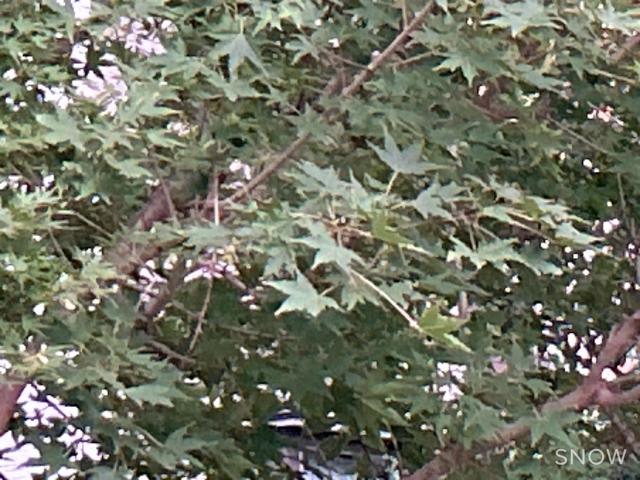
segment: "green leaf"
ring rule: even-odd
[[[173,407],[174,405],[172,401],[174,399],[187,399],[189,398],[174,387],[158,383],[148,383],[139,386],[126,388],[124,391],[125,395],[140,406],[146,403],[153,405],[159,405],[167,407]]]
[[[90,470],[91,478],[98,480],[122,480],[126,478],[130,473],[118,468],[99,467],[95,467]]]
[[[520,75],[524,80],[541,89],[561,91],[560,90],[563,84],[562,80],[544,74],[540,71],[535,69],[528,65],[519,64],[512,67],[512,69]]]
[[[304,238],[291,240],[294,243],[300,243],[317,250],[312,268],[313,269],[322,264],[329,263],[334,263],[340,267],[344,272],[348,273],[351,268],[352,262],[364,264],[363,260],[354,252],[342,246],[338,245],[334,239],[330,237],[329,233],[323,225],[318,223],[311,223],[307,225],[311,235]]]
[[[268,281],[263,283],[289,296],[280,306],[275,313],[277,315],[288,312],[299,311],[304,311],[315,317],[328,308],[340,309],[339,305],[331,298],[320,295],[317,293],[313,286],[303,274],[298,272],[297,277],[295,281],[284,280],[278,281]]]
[[[217,50],[217,54],[221,56],[228,55],[229,57],[229,69],[232,81],[234,80],[241,64],[246,60],[248,60],[261,70],[265,77],[269,77],[263,65],[258,56],[254,51],[243,33],[239,33],[227,42],[222,44]]]
[[[373,215],[371,230],[372,235],[376,238],[392,245],[409,244],[412,242],[390,228],[387,224],[387,218],[385,214],[381,213],[378,213]]]
[[[560,240],[565,241],[575,246],[589,246],[594,243],[604,239],[583,233],[577,230],[569,222],[564,222],[557,226],[555,233],[555,237]]]
[[[297,40],[292,41],[287,44],[286,48],[291,51],[296,52],[294,57],[292,61],[292,65],[297,64],[300,60],[309,55],[316,59],[319,59],[319,52],[317,47],[311,43],[310,43],[308,39],[301,35],[296,35]]]
[[[553,390],[552,385],[548,382],[539,379],[533,378],[525,380],[524,385],[532,391],[534,398],[538,398],[541,393],[553,394]]]
[[[300,170],[305,174],[304,176],[292,174],[293,178],[299,179],[306,183],[301,186],[316,189],[320,186],[325,187],[330,193],[334,195],[342,193],[344,189],[348,188],[348,184],[340,179],[335,169],[331,168],[321,168],[312,163],[307,161],[300,162]],[[308,181],[313,179],[313,184]]]
[[[552,8],[548,8],[538,0],[527,0],[511,3],[504,3],[498,0],[486,0],[484,3],[484,17],[490,16],[490,18],[481,22],[482,25],[490,25],[502,28],[508,28],[512,31],[512,36],[515,37],[529,28],[536,27],[542,27],[559,28],[555,22],[560,20],[556,15],[549,16],[549,12],[552,12]]]
[[[228,245],[231,238],[231,231],[223,226],[210,222],[208,225],[204,226],[195,225],[183,230],[182,234],[187,237],[186,244],[200,250],[207,248],[214,247],[220,248]]]
[[[478,73],[476,66],[468,59],[456,54],[457,55],[452,55],[447,58],[436,67],[434,67],[434,71],[449,71],[453,72],[459,69],[461,69],[469,87],[471,87],[474,79]]]
[[[45,142],[55,145],[62,144],[68,142],[80,151],[84,151],[86,147],[85,143],[88,135],[79,128],[76,120],[71,117],[67,111],[58,108],[55,116],[50,114],[37,114],[35,117],[38,123],[46,127],[48,131],[44,136]]]
[[[481,436],[490,435],[494,433],[504,426],[504,422],[499,418],[499,411],[489,407],[478,400],[470,396],[463,396],[460,400],[461,406],[461,410],[465,412],[464,431],[469,432],[476,429],[480,432],[477,436]]]
[[[293,274],[296,272],[296,268],[294,258],[290,251],[286,248],[282,247],[274,247],[268,249],[268,259],[264,267],[263,275],[266,277],[273,276],[278,276],[283,272]]]
[[[440,314],[438,305],[434,305],[426,309],[418,319],[418,324],[423,332],[432,337],[436,340],[453,347],[471,353],[471,349],[456,337],[450,333],[456,331],[467,322],[467,320],[451,317],[447,317]]]
[[[454,219],[450,212],[442,208],[448,204],[451,205],[459,199],[458,194],[465,190],[452,182],[445,186],[441,186],[437,177],[427,189],[422,191],[413,203],[414,206],[425,219],[435,216],[441,217],[447,220],[454,221]]]
[[[513,211],[513,209],[507,206],[503,205],[491,205],[483,208],[479,215],[494,218],[508,224],[513,225],[519,223],[513,219],[510,215]]]
[[[401,151],[396,144],[394,140],[388,132],[386,132],[384,144],[385,146],[384,150],[379,148],[370,142],[366,143],[374,150],[380,159],[391,168],[394,172],[408,174],[420,174],[432,169],[432,165],[421,160],[422,145],[419,143],[415,143]]]
[[[186,437],[186,433],[190,426],[190,424],[174,431],[169,435],[164,443],[162,453],[164,453],[161,463],[167,468],[173,468],[184,459],[188,459],[192,463],[200,468],[204,468],[201,462],[192,456],[190,452],[196,451],[208,446],[208,442],[203,439],[198,439],[190,437]],[[160,458],[156,455],[156,459]]]
[[[387,406],[381,401],[369,398],[361,398],[361,402],[375,413],[377,417],[386,421],[391,425],[404,426],[408,426],[408,422],[400,416],[398,412],[392,408]]]
[[[119,173],[128,178],[139,178],[144,177],[149,178],[153,178],[154,176],[151,172],[141,165],[149,161],[132,159],[120,160],[113,159],[109,156],[104,157],[108,164],[119,172]]]
[[[537,418],[531,420],[531,444],[533,448],[539,443],[543,436],[547,435],[552,438],[557,440],[567,446],[573,449],[579,449],[579,446],[574,443],[564,430],[565,427],[581,419],[579,414],[572,412],[550,412]]]
[[[435,305],[426,309],[418,319],[418,323],[424,332],[437,339],[442,339],[444,334],[456,331],[467,322],[465,320],[452,317],[445,317],[439,313],[439,306]]]
[[[562,271],[554,264],[543,260],[543,254],[539,252],[533,253],[527,250],[522,254],[514,250],[513,245],[517,243],[517,239],[513,238],[496,240],[492,242],[483,242],[478,245],[475,252],[456,238],[450,239],[455,245],[454,250],[450,251],[447,256],[448,260],[452,260],[462,258],[468,258],[475,266],[478,270],[487,264],[492,264],[497,268],[504,271],[507,267],[506,261],[514,261],[523,264],[538,274],[551,274],[558,275]]]
[[[629,9],[623,12],[617,11],[611,1],[607,0],[605,9],[595,9],[594,12],[602,23],[605,28],[620,31],[627,35],[632,35],[634,31],[638,28],[638,21],[637,17],[640,15],[640,9]]]
[[[452,347],[463,351],[466,353],[473,353],[473,350],[464,343],[459,339],[453,335],[448,333],[443,335],[442,336],[441,342]]]

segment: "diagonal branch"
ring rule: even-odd
[[[625,316],[621,322],[613,326],[601,352],[597,357],[596,362],[592,367],[586,381],[590,383],[597,383],[602,381],[602,374],[606,368],[616,363],[616,361],[625,355],[628,351],[636,342],[638,333],[640,330],[640,311],[639,311],[630,316]]]
[[[360,72],[349,85],[343,88],[341,78],[335,77],[331,79],[325,88],[324,93],[330,95],[350,96],[367,81],[380,66],[390,58],[392,53],[408,41],[410,33],[414,31],[433,8],[434,2],[430,0],[384,51]],[[137,227],[148,231],[154,223],[162,221],[175,214],[176,209],[185,205],[178,205],[172,188],[163,182],[160,188],[155,190],[150,196],[146,204],[128,222],[129,227]],[[155,256],[167,246],[154,244],[136,245],[125,238],[106,254],[107,259],[116,266],[119,275],[129,276],[142,264]],[[243,199],[277,170],[308,140],[310,134],[302,133],[258,175],[251,180],[246,186],[223,201],[219,206],[224,207]],[[14,410],[16,402],[25,385],[24,381],[5,376],[0,378],[0,433],[4,432]],[[168,287],[140,313],[146,318],[151,318],[171,299],[172,289]],[[180,239],[175,239],[174,244],[182,243]],[[327,120],[332,121],[331,117],[327,115]],[[158,348],[158,344],[153,345]]]
[[[337,95],[345,98],[350,96],[367,81],[371,78],[373,74],[380,66],[391,58],[392,54],[408,40],[409,36],[422,22],[426,16],[433,9],[434,1],[429,1],[415,16],[414,18],[391,43],[388,47],[372,60],[353,80],[349,85],[340,90],[341,81],[336,77],[332,78],[325,88],[323,93],[330,95]],[[237,202],[247,196],[285,163],[310,137],[310,133],[306,132],[301,134],[280,154],[270,162],[262,172],[251,180],[243,189],[238,191],[226,199],[222,204],[227,205]]]
[[[611,63],[615,64],[622,60],[626,54],[631,52],[634,48],[640,44],[640,32],[627,39],[623,45],[611,56]]]
[[[7,426],[13,415],[15,405],[19,397],[26,386],[26,382],[8,375],[0,376],[0,437],[4,434],[7,429]]]
[[[540,410],[540,415],[573,410],[578,411],[595,405],[602,406],[609,406],[629,404],[640,399],[640,385],[623,392],[613,392],[602,376],[604,369],[612,365],[634,345],[640,332],[640,310],[624,319],[613,327],[597,360],[590,372],[579,387],[561,398],[545,403]],[[427,480],[436,479],[447,474],[475,456],[497,447],[507,444],[526,434],[530,429],[529,423],[523,420],[509,425],[482,439],[467,449],[457,444],[445,447],[441,453],[409,476],[405,480]]]
[[[426,16],[433,8],[435,2],[429,1],[415,16],[409,25],[361,72],[354,79],[348,86],[342,88],[342,74],[336,75],[327,84],[323,93],[327,95],[338,95],[342,97],[350,96],[367,81],[380,66],[391,58],[392,54],[408,40],[409,36],[422,22]],[[166,245],[135,245],[127,241],[122,241],[108,253],[107,257],[117,268],[119,274],[127,276],[132,274],[137,267],[157,255]],[[231,195],[219,204],[221,209],[239,201],[246,197],[271,175],[285,164],[310,137],[310,133],[301,133],[288,147],[277,156],[255,177],[240,190]],[[169,187],[169,193],[164,187],[154,191],[145,206],[133,216],[129,223],[130,227],[137,226],[144,230],[150,229],[154,222],[159,222],[171,217],[173,193]],[[175,244],[181,243],[181,239],[176,239]]]

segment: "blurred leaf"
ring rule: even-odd
[[[395,172],[409,174],[418,174],[423,173],[430,169],[430,164],[421,160],[422,149],[422,145],[418,143],[413,144],[401,151],[393,139],[388,132],[385,132],[384,151],[371,143],[368,145],[375,151],[379,158]]]
[[[264,284],[278,290],[288,296],[275,313],[277,315],[298,310],[307,312],[314,317],[327,308],[331,308],[340,309],[339,305],[331,298],[319,295],[308,280],[303,274],[298,273],[295,281],[284,280],[263,282]]]

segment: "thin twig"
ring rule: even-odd
[[[50,238],[57,253],[61,260],[71,267],[72,268],[74,268],[72,263],[71,262],[64,253],[55,236],[53,232],[53,229],[49,226],[47,229]]]
[[[512,225],[520,228],[525,231],[532,233],[546,240],[552,241],[552,237],[551,237],[543,232],[518,221],[512,218]],[[522,213],[515,210],[509,210],[507,213],[512,217],[519,217],[530,222],[531,218]],[[482,217],[486,216],[481,214]]]
[[[206,315],[211,299],[212,289],[213,283],[213,279],[208,279],[207,291],[206,292],[205,299],[199,314],[197,323],[192,340],[189,347],[189,352],[193,351],[196,345],[197,341],[199,337],[203,332],[203,326],[206,321]]]
[[[407,4],[406,0],[401,0],[402,20],[402,28],[405,29],[409,22],[408,17],[408,11]]]
[[[157,160],[154,159],[154,169],[157,176],[160,182],[171,217],[176,224],[178,221],[178,217],[176,208],[171,196],[170,192],[165,179],[161,177],[157,164]]]
[[[191,311],[185,307],[182,303],[174,299],[174,300],[171,301],[171,305],[176,309],[187,315],[189,318],[198,320],[197,319],[199,318],[198,313]]]
[[[399,60],[391,63],[390,66],[395,68],[409,65],[409,64],[417,62],[426,58],[431,58],[434,54],[431,52],[426,52],[401,60]]]
[[[214,217],[214,223],[217,227],[220,223],[220,216],[219,193],[219,179],[218,175],[215,175],[213,183],[213,195]]]
[[[156,341],[148,341],[147,345],[152,348],[156,351],[164,355],[170,359],[175,359],[179,361],[184,365],[191,365],[195,363],[195,360],[187,356],[178,353],[174,351],[166,345],[160,342]]]
[[[545,118],[551,123],[558,127],[561,130],[572,136],[586,145],[594,149],[599,152],[604,154],[608,156],[614,156],[614,154],[605,149],[604,149],[582,135],[578,133],[567,127],[560,122],[554,119],[549,115]]]
[[[113,235],[112,233],[108,231],[78,212],[71,210],[59,210],[61,211],[56,211],[56,215],[68,216],[72,216],[77,218],[103,235],[108,239],[112,239]]]
[[[621,216],[626,220],[627,215],[626,208],[626,204],[623,184],[622,181],[622,177],[620,173],[617,173],[616,178],[617,178],[617,182],[619,193],[621,209]]]
[[[351,273],[372,289],[388,302],[408,323],[410,327],[415,329],[420,330],[418,322],[405,310],[399,305],[385,292],[378,287],[372,282],[355,270]]]
[[[249,330],[243,327],[239,327],[223,325],[216,325],[216,329],[217,328],[249,336],[281,341],[286,340],[291,340],[294,338],[285,335],[279,336],[267,333],[260,332],[253,330]]]
[[[639,82],[630,78],[608,72],[603,70],[598,69],[594,69],[589,72],[599,75],[615,80],[633,85],[635,85]]]
[[[399,176],[399,172],[395,170],[388,184],[384,195],[388,197],[391,191],[393,184],[398,177]]]
[[[428,13],[433,9],[434,1],[429,1],[415,16],[413,20],[406,27],[392,42],[386,49],[373,59],[369,65],[354,79],[352,83],[341,92],[341,97],[346,97],[350,96],[365,82],[371,77],[374,71],[380,67],[383,63],[387,61],[396,50],[405,43],[409,36],[422,22]]]
[[[268,178],[273,173],[281,167],[306,141],[310,136],[310,132],[304,132],[299,134],[298,138],[287,147],[288,148],[270,162],[260,173],[253,178],[241,189],[237,191],[222,202],[222,206],[230,205],[237,202],[247,196]]]
[[[251,293],[249,289],[245,283],[237,277],[227,272],[226,271],[223,275],[225,279],[226,280],[233,286],[239,290],[243,292]]]
[[[337,54],[334,52],[326,48],[321,49],[321,53],[334,60],[357,69],[362,69],[366,68],[366,65],[358,63],[354,61]]]

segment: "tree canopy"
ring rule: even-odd
[[[0,356],[10,363],[0,383],[0,432],[9,429],[37,447],[50,473],[71,466],[78,478],[139,478],[291,478],[280,451],[292,440],[267,425],[273,414],[286,407],[305,418],[301,436],[317,442],[316,466],[325,467],[349,444],[365,446],[355,467],[363,477],[454,478],[591,478],[608,475],[608,463],[559,465],[558,449],[634,449],[640,392],[633,354],[640,326],[636,221],[640,220],[639,95],[640,11],[629,1],[382,0],[94,1],[85,12],[72,2],[14,0],[0,4],[0,110]],[[29,382],[78,409],[80,415],[33,428],[24,423],[15,399]],[[100,444],[100,459],[81,458],[55,439],[72,426]],[[382,474],[370,452],[386,452],[393,461]]]

